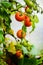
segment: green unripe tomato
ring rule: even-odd
[[[22,45],[26,47],[29,45],[27,44],[25,39],[22,40]]]
[[[29,7],[28,9],[27,7],[26,12],[31,14],[32,12],[32,11]]]
[[[37,10],[38,9],[36,5],[34,5],[33,8],[35,10]]]
[[[30,51],[32,49],[29,47],[27,47],[27,50]]]
[[[28,6],[32,8],[33,6],[34,8],[34,3],[32,1],[28,0],[24,0],[27,5]]]
[[[28,46],[26,42],[25,41],[23,45],[26,47]]]

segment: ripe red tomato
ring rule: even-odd
[[[22,16],[20,12],[17,12],[15,16],[16,20],[21,22],[22,21],[23,21],[25,17],[24,13]]]
[[[25,16],[25,20],[24,23],[26,27],[28,27],[32,25],[31,21],[30,23],[30,18],[27,16]]]
[[[19,38],[23,38],[27,35],[26,34],[23,30],[19,30],[17,33],[17,37]]]
[[[16,51],[16,56],[19,57],[21,56],[22,52],[19,50]]]

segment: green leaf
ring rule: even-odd
[[[30,18],[32,22],[32,31],[31,29],[30,33],[34,31],[35,27],[35,23],[38,23],[39,21],[38,17],[36,16],[38,15],[34,15],[30,17]]]
[[[39,21],[38,16],[37,15],[33,15],[35,16],[33,17],[35,22],[38,23]]]
[[[4,22],[6,26],[7,25],[9,28],[11,21],[10,17],[8,13],[5,9],[6,8],[0,8],[0,16],[6,21]]]
[[[18,44],[16,45],[15,46],[17,50],[21,50],[22,46],[20,43],[16,43]]]
[[[7,8],[11,7],[13,5],[9,2],[2,2],[2,5]]]
[[[26,39],[22,39],[21,42],[21,44],[25,47],[29,46],[28,45],[28,41],[27,43]]]
[[[42,63],[42,60],[40,59],[38,59],[37,62],[38,65]]]
[[[0,9],[0,15],[1,17],[7,19],[5,18],[9,16],[3,7],[1,8]]]
[[[31,29],[30,33],[34,31],[35,27],[35,23],[36,22],[32,21],[32,31]]]
[[[32,31],[31,29],[30,33],[34,31],[35,27],[35,21],[32,15],[30,18],[32,22]]]
[[[30,58],[26,58],[25,56],[24,61],[24,65],[37,65],[37,61],[36,61],[35,57]]]
[[[19,4],[17,5],[17,9],[21,8],[22,6],[23,5]]]
[[[22,46],[22,50],[24,54],[28,54],[28,51],[26,47]]]
[[[26,26],[24,25],[23,24],[22,29],[25,33],[27,30]]]
[[[0,56],[3,55],[3,51],[0,50]]]
[[[3,32],[1,30],[0,32],[0,42],[1,44],[4,40]]]

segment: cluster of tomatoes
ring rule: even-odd
[[[20,22],[24,21],[24,25],[27,27],[29,27],[33,24],[32,23],[29,16],[28,17],[25,13],[17,12],[16,11],[15,18],[16,20]],[[27,35],[26,34],[23,30],[19,30],[17,33],[17,37],[19,38],[23,38]],[[26,6],[25,11],[30,7]]]
[[[24,26],[26,27],[30,27],[32,24],[32,23],[29,16],[28,17],[25,13],[17,12],[16,11],[15,18],[18,22],[24,22]],[[24,38],[25,38],[26,34],[27,33],[23,30],[21,29],[17,31],[17,37],[21,39]],[[23,58],[23,54],[21,50],[17,50],[15,56],[20,59]],[[8,65],[16,65],[12,63],[11,59],[8,59],[7,61]],[[28,8],[28,7],[26,5],[25,10],[26,12]]]

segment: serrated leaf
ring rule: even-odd
[[[13,5],[9,2],[2,2],[2,5],[7,8],[11,7]]]
[[[35,27],[35,23],[39,21],[36,20],[35,22],[36,17],[35,19],[34,16],[31,16],[30,18],[32,22],[32,31],[31,29],[30,33],[34,31]]]
[[[6,18],[5,22],[6,26],[10,27],[11,20],[9,19],[11,18]]]
[[[20,59],[18,59],[18,65],[24,65],[24,58]]]

